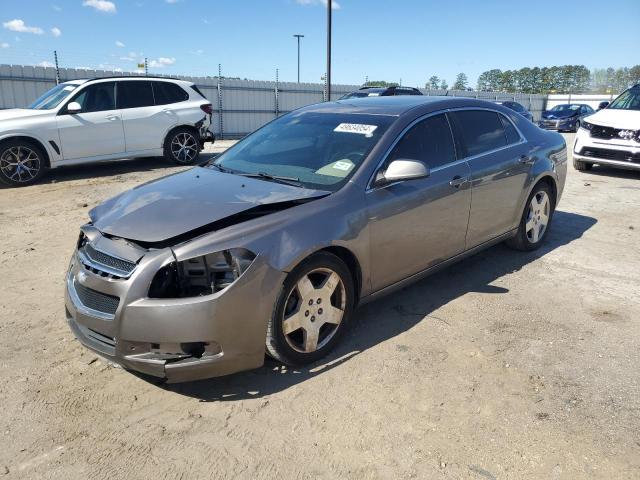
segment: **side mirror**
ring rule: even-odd
[[[384,173],[380,174],[378,179],[376,181],[376,185],[385,185],[390,183],[428,177],[430,174],[429,168],[421,161],[408,159],[398,159],[391,162]]]
[[[69,114],[73,114],[81,112],[82,108],[80,104],[77,102],[70,102],[67,106],[67,111]]]
[[[606,108],[609,104],[609,102],[605,101],[601,102],[600,102],[598,106],[598,110],[600,110]]]

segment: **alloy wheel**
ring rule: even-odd
[[[26,146],[15,146],[5,150],[0,158],[0,171],[4,177],[13,182],[20,183],[26,183],[36,178],[41,168],[41,163],[38,153]]]
[[[533,196],[530,203],[525,225],[526,235],[530,243],[537,243],[542,239],[546,231],[549,220],[551,203],[549,197],[545,191],[540,191]]]
[[[180,163],[189,163],[193,161],[198,154],[198,143],[196,139],[191,133],[181,132],[174,136],[171,143],[171,152],[173,157]]]
[[[301,277],[289,293],[285,305],[282,321],[282,330],[287,343],[294,350],[301,353],[312,353],[324,347],[337,332],[343,319],[346,305],[346,292],[344,284],[339,275],[333,270],[326,268],[318,268],[307,273]]]

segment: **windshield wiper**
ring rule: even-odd
[[[215,167],[217,169],[221,172],[226,173],[236,173],[231,170],[221,166],[213,162],[211,164],[210,162],[207,166]]]
[[[303,185],[298,177],[290,177],[274,175],[269,174],[264,172],[251,173],[247,173],[233,172],[243,176],[253,178],[260,178],[268,181],[272,181],[293,186],[299,187],[303,187]]]

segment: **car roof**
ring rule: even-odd
[[[351,98],[329,102],[320,103],[301,108],[299,111],[331,113],[373,114],[380,115],[400,116],[414,109],[419,110],[423,113],[451,108],[471,107],[486,108],[495,108],[495,103],[488,101],[465,97],[431,96],[391,96],[369,97]]]
[[[81,79],[70,80],[63,83],[77,85],[83,84],[88,82],[106,80],[160,80],[176,82],[180,82],[189,84],[193,83],[185,80],[181,80],[177,78],[160,76],[126,75],[122,75],[118,76],[111,76],[97,77]]]

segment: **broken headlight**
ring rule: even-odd
[[[245,249],[230,249],[178,262],[173,262],[160,269],[154,277],[149,290],[149,298],[176,298],[193,297],[212,294],[223,290],[237,280],[247,269],[255,258],[255,254]]]

